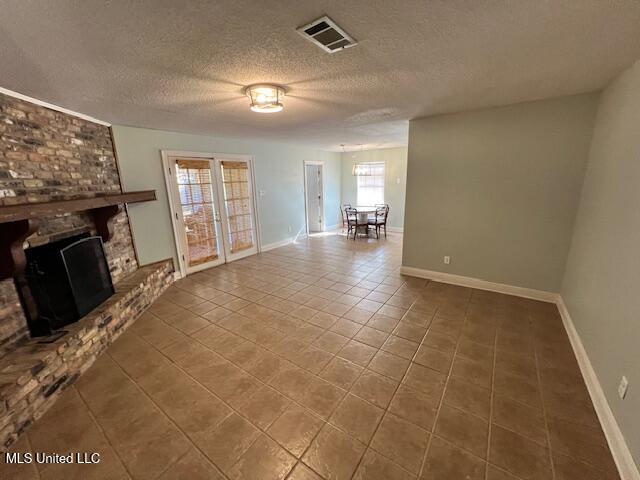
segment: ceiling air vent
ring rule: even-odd
[[[357,45],[357,42],[327,16],[324,16],[308,24],[297,29],[298,33],[324,50],[331,53]]]

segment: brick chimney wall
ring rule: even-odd
[[[0,205],[11,205],[90,197],[98,194],[122,192],[115,153],[109,127],[56,111],[0,93]],[[12,278],[0,281],[0,358],[18,341],[28,336],[28,331]],[[104,245],[114,283],[124,276],[138,268],[127,214],[123,211],[113,219],[114,237]],[[27,240],[31,247],[93,228],[92,222],[86,214],[80,213],[41,219],[39,230]]]

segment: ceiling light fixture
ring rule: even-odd
[[[283,110],[282,98],[285,94],[284,88],[273,84],[258,84],[254,85],[251,85],[245,88],[245,94],[251,98],[251,110],[260,113],[275,113]]]
[[[357,176],[372,176],[373,174],[372,169],[370,164],[364,163],[354,163],[352,169],[352,175]],[[360,152],[362,155],[364,146],[363,144],[358,144],[360,148]],[[356,153],[352,153],[352,158],[357,158]]]
[[[372,168],[371,164],[363,163],[357,164],[357,163],[353,165],[352,170],[352,174],[355,176],[372,176],[373,174]]]
[[[360,154],[364,153],[363,152],[363,149],[364,145],[362,144],[358,144],[358,145],[360,149]],[[354,150],[351,156],[353,158],[357,158],[358,155],[357,154]]]

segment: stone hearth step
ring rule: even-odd
[[[4,451],[35,421],[42,416],[55,401],[60,393],[74,383],[76,379],[90,367],[98,356],[134,322],[141,314],[173,281],[174,267],[171,259],[141,267],[115,284],[116,293],[101,305],[79,321],[64,328],[68,332],[62,336],[33,338],[16,346],[0,360],[0,451]]]

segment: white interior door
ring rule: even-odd
[[[305,184],[307,215],[308,233],[319,232],[323,231],[322,212],[322,205],[323,201],[322,194],[323,190],[322,185],[322,164],[313,164],[307,163],[305,166]]]
[[[182,156],[165,156],[167,167],[167,185],[171,199],[172,217],[181,266],[182,274],[188,274],[257,253],[257,233],[254,204],[252,165],[250,158],[206,158]]]
[[[199,158],[170,157],[173,186],[173,193],[174,223],[179,234],[177,239],[180,247],[183,265],[187,274],[224,263],[225,259],[222,228],[220,217],[218,186],[215,176],[215,164],[213,159]]]

